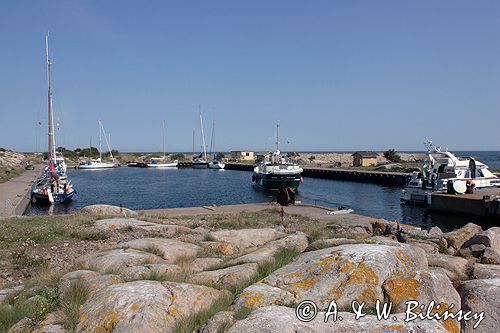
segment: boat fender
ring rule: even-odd
[[[252,176],[252,182],[255,182],[257,177],[256,176],[254,173]]]
[[[300,182],[301,183],[303,183],[303,177],[301,175]]]

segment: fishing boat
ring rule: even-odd
[[[489,170],[487,165],[471,157],[460,158],[447,150],[442,151],[440,147],[434,147],[432,141],[428,140],[423,143],[427,147],[428,154],[421,171],[414,171],[408,183],[402,191],[401,203],[415,205],[430,205],[432,198],[431,193],[438,191],[444,191],[464,194],[469,186],[472,190],[485,188],[500,187],[500,178],[496,176]]]
[[[49,59],[48,34],[45,41],[46,51],[46,63],[48,90],[48,163],[43,172],[35,181],[31,189],[31,201],[33,204],[46,205],[65,203],[71,201],[75,193],[74,189],[66,174],[66,165],[62,154],[56,152],[56,146],[55,139],[52,95],[51,82],[51,67],[52,63]]]
[[[159,158],[151,158],[149,163],[147,163],[147,167],[154,168],[162,168],[177,167],[178,165],[178,161],[176,160],[172,161],[166,158],[165,147],[165,124],[163,121],[162,143],[163,141],[163,157]]]
[[[98,120],[99,134],[99,158],[86,161],[79,164],[78,168],[83,169],[108,169],[116,167],[115,161],[112,152],[109,141],[104,128],[100,120]],[[102,150],[101,145],[102,139],[102,135],[104,135],[105,139],[109,152],[112,162],[102,162]]]
[[[217,157],[217,155],[215,151],[215,120],[213,121],[212,134],[211,141],[210,150],[212,153],[212,159],[207,166],[211,169],[216,169],[221,170],[225,168],[225,163]]]
[[[201,112],[199,113],[200,123],[201,133],[203,149],[203,155],[201,154],[196,158],[194,159],[192,163],[192,167],[196,169],[206,169],[208,165],[207,158],[206,146],[205,142],[203,126],[203,121]],[[193,134],[193,154],[194,152],[194,132]]]
[[[276,127],[276,151],[274,151],[271,157],[271,161],[266,162],[266,161],[261,162],[254,167],[254,172],[252,176],[252,181],[259,187],[266,190],[279,190],[283,188],[291,188],[296,190],[303,181],[301,174],[303,170],[299,165],[285,158],[285,156],[281,156],[281,153],[279,149],[279,120]]]

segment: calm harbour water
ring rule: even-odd
[[[163,208],[186,207],[264,202],[274,201],[273,194],[256,188],[251,181],[252,173],[247,171],[201,169],[149,169],[123,167],[114,169],[94,170],[69,170],[68,175],[77,190],[77,194],[71,203],[48,208],[30,207],[28,215],[72,213],[85,206],[98,203],[124,206],[135,210]],[[398,220],[404,223],[427,228],[436,225],[448,230],[475,220],[429,212],[425,208],[400,206],[401,187],[394,187],[344,181],[309,178],[305,178],[296,200],[308,203],[331,207],[345,206],[354,209],[356,213],[391,220]]]

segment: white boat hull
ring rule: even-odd
[[[152,168],[171,168],[176,167],[178,166],[178,162],[173,162],[171,163],[151,163],[147,164],[147,167]]]
[[[116,166],[115,164],[111,163],[102,163],[98,164],[93,164],[83,165],[79,165],[79,169],[104,169],[115,168]]]
[[[215,162],[209,163],[208,167],[211,169],[224,169],[225,167],[225,163],[218,161],[220,162]]]

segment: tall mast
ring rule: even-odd
[[[278,155],[280,153],[279,148],[280,141],[279,140],[279,120],[277,121],[276,134],[276,151]]]
[[[49,58],[49,50],[48,33],[46,36],[46,61],[47,73],[48,95],[48,159],[55,161],[56,157],[55,148],[55,142],[53,120],[52,100],[51,83],[51,74],[50,69],[52,64]]]
[[[207,158],[206,155],[206,145],[204,135],[203,125],[202,116],[201,112],[199,113],[200,121],[201,132],[202,138],[203,149],[204,157],[205,162]]]
[[[102,125],[100,121],[101,120],[98,120],[99,134],[99,158],[101,161],[102,155],[101,150],[102,150],[101,146],[102,136],[102,128],[101,130]]]
[[[193,130],[192,143],[192,153],[194,157],[195,151],[195,130]]]
[[[215,159],[215,120],[213,120],[212,134],[211,141],[210,150],[213,154],[213,159]]]
[[[163,158],[165,161],[165,154],[166,156],[165,151],[165,121],[163,121],[162,124],[163,128],[161,129],[163,129],[162,134],[162,138],[163,154]]]
[[[114,158],[112,154],[112,151],[110,143],[110,134],[107,136],[104,128],[100,120],[99,121],[99,132],[101,137],[101,131],[104,136],[104,138],[106,142],[110,156],[110,157],[114,162]],[[100,146],[99,144],[100,157],[101,159],[101,138],[100,139]]]

